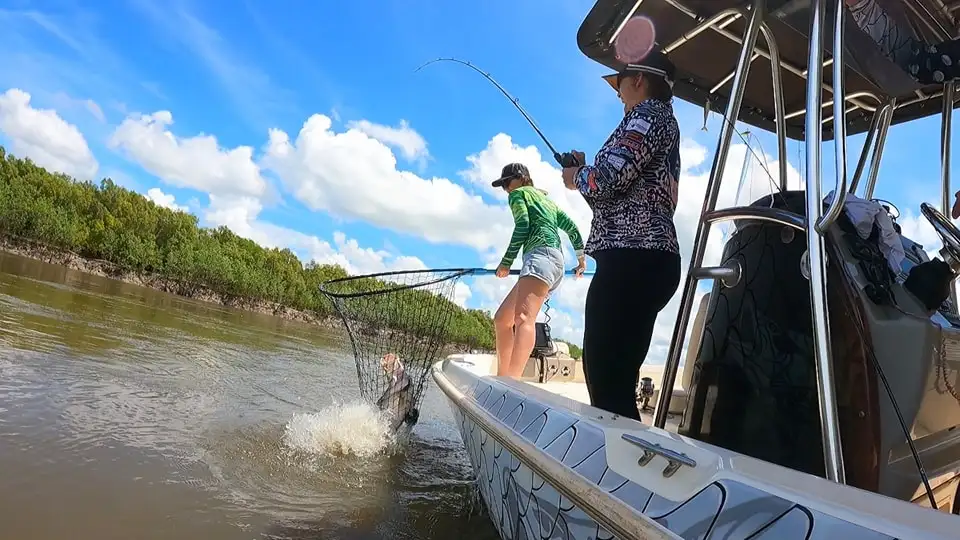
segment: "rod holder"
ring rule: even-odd
[[[739,261],[735,259],[731,259],[722,265],[711,267],[699,267],[694,269],[692,273],[695,279],[717,279],[727,288],[732,288],[739,284],[742,274],[742,267]]]

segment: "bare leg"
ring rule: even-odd
[[[515,284],[503,300],[494,317],[497,366],[497,376],[503,376],[507,375],[511,355],[514,344],[514,321],[515,315],[518,284]]]
[[[522,276],[515,287],[516,295],[516,306],[514,322],[514,342],[507,375],[516,378],[522,375],[523,369],[533,350],[535,343],[535,324],[537,316],[549,290],[549,286],[541,280],[530,276]]]

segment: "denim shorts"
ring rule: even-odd
[[[545,246],[541,246],[524,253],[519,277],[530,276],[535,277],[548,284],[550,292],[554,291],[560,284],[565,273],[563,254],[559,249]]]

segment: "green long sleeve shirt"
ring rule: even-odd
[[[537,247],[549,247],[561,249],[559,230],[563,230],[571,241],[578,257],[582,256],[584,248],[583,240],[574,221],[540,190],[531,186],[523,186],[514,190],[509,194],[508,201],[515,223],[514,229],[508,248],[500,263],[501,266],[511,267],[522,247],[524,254]]]

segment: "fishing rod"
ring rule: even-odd
[[[469,269],[462,274],[465,275],[478,276],[493,275],[496,273],[496,269],[480,268]],[[519,275],[521,271],[520,269],[511,269],[508,275]],[[593,276],[596,271],[585,270],[582,275],[585,276]],[[563,273],[566,275],[575,275],[575,270],[567,270]]]
[[[461,64],[475,71],[481,75],[491,83],[511,102],[537,134],[553,154],[554,158],[559,165],[564,168],[571,167],[577,167],[583,165],[573,153],[560,153],[556,149],[549,141],[533,119],[524,109],[520,104],[518,99],[514,97],[489,74],[470,62],[451,57],[442,57],[427,62],[416,69],[415,74],[428,65],[439,62],[447,61]]]

